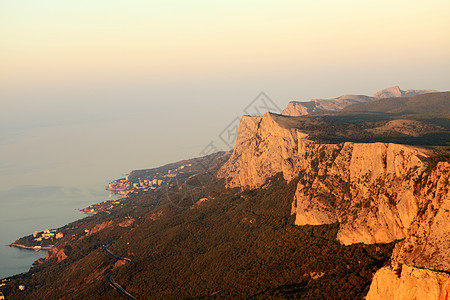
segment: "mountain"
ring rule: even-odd
[[[309,101],[301,102],[297,101],[293,101],[289,102],[288,106],[283,110],[282,114],[292,116],[299,116],[306,115],[314,113],[322,113],[327,112],[338,111],[348,106],[353,104],[366,102],[374,100],[374,98],[368,96],[360,95],[345,95],[337,98],[329,99],[313,99]]]
[[[221,298],[272,298],[333,299],[444,299],[450,294],[450,184],[450,134],[448,125],[449,93],[429,93],[407,97],[381,99],[352,105],[338,112],[319,115],[289,116],[267,113],[260,117],[242,116],[233,153],[221,152],[152,169],[134,171],[110,184],[107,189],[123,194],[123,198],[103,202],[84,209],[90,216],[57,229],[60,238],[55,240],[44,261],[38,261],[29,272],[10,277],[0,289],[8,299],[109,299],[118,297],[117,291],[110,287],[117,284],[138,299]],[[39,246],[33,234],[16,240],[16,244],[30,247]],[[18,285],[24,285],[26,290],[19,290]]]
[[[419,90],[410,89],[405,91],[400,89],[398,85],[393,87],[387,88],[377,92],[373,95],[374,98],[379,99],[387,98],[402,97],[408,97],[422,94],[429,93],[437,92],[439,91],[429,89]]]
[[[450,207],[450,163],[448,158],[436,158],[440,155],[431,150],[390,143],[354,143],[324,144],[308,139],[308,133],[303,131],[298,118],[267,113],[262,117],[242,116],[235,148],[232,155],[219,171],[218,176],[226,179],[227,187],[254,188],[263,188],[268,178],[280,172],[289,183],[300,176],[292,205],[296,225],[315,225],[340,223],[337,238],[344,245],[359,243],[372,244],[398,241],[391,259],[391,264],[377,272],[368,299],[410,299],[414,296],[427,294],[428,288],[437,291],[435,300],[448,292],[450,285],[450,264],[448,253],[450,249],[450,216],[448,212]],[[416,294],[406,293],[402,295],[402,291],[409,288],[419,289]],[[424,278],[436,278],[431,282],[423,283]],[[416,275],[411,276],[412,269]]]
[[[281,114],[291,116],[298,116],[307,115],[313,113],[318,113],[333,112],[341,110],[346,107],[354,104],[370,102],[379,99],[397,97],[408,97],[427,93],[438,92],[434,90],[411,90],[403,91],[397,86],[385,89],[384,89],[375,93],[372,97],[361,95],[347,95],[336,98],[328,99],[313,99],[309,101],[290,101],[288,105]]]
[[[280,174],[270,177],[264,189],[242,190],[224,187],[223,181],[216,177],[217,172],[224,162],[218,159],[209,169],[187,177],[167,182],[167,186],[143,193],[131,194],[126,198],[110,201],[93,206],[95,214],[58,229],[65,236],[58,240],[49,252],[45,261],[41,261],[27,273],[11,277],[1,289],[8,299],[114,299],[120,296],[110,285],[112,280],[137,299],[231,298],[276,298],[299,297],[307,299],[323,299],[330,297],[330,290],[335,298],[356,298],[363,293],[375,270],[379,270],[392,254],[393,243],[374,245],[357,244],[344,246],[336,242],[338,224],[327,224],[319,226],[296,226],[290,210],[296,187],[296,180],[287,183]],[[163,176],[173,170],[164,167],[157,171]],[[26,286],[25,290],[18,290],[19,285]],[[133,180],[139,180],[135,171]],[[222,155],[214,155],[218,158],[226,158]],[[175,165],[179,169],[184,163]]]
[[[262,117],[242,117],[234,153],[219,171],[219,177],[228,178],[227,183],[228,187],[243,187],[258,188],[270,177],[281,171],[286,180],[290,181],[301,173],[303,178],[298,185],[292,210],[296,217],[295,225],[315,225],[339,222],[341,224],[338,238],[342,244],[359,243],[385,243],[404,238],[419,207],[429,202],[431,198],[441,197],[448,192],[448,188],[433,190],[432,194],[425,193],[419,197],[417,183],[429,165],[426,159],[433,155],[429,150],[403,145],[388,143],[354,143],[348,142],[336,144],[317,143],[309,139],[307,133],[298,128],[294,118],[267,113]],[[447,178],[449,169],[446,167],[436,173],[426,173],[426,178],[430,177],[432,182],[438,182],[440,177]]]
[[[367,103],[362,103],[346,107],[341,111],[346,112],[358,112],[399,115],[416,114],[450,114],[450,92],[439,92],[435,93],[430,93],[417,95],[409,97],[391,98],[385,98]]]

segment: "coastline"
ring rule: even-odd
[[[48,250],[52,248],[53,246],[54,245],[48,246],[47,246],[36,248],[39,246],[27,246],[20,244],[14,243],[10,243],[9,245],[10,247],[14,247],[23,249],[36,251],[37,250]]]

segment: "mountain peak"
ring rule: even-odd
[[[399,97],[405,96],[405,91],[401,90],[399,86],[398,85],[396,86],[390,87],[379,91],[374,94],[373,97],[380,99],[384,98],[388,98]]]
[[[377,99],[389,98],[404,97],[408,97],[426,93],[438,92],[439,91],[428,89],[417,89],[419,90],[413,89],[409,89],[405,91],[400,89],[400,88],[398,85],[391,87],[379,91],[374,94],[373,97]]]

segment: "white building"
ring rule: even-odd
[[[54,233],[52,232],[48,229],[46,229],[42,235],[42,238],[47,239],[48,239],[54,236]]]

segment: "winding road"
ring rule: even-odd
[[[113,281],[112,276],[113,272],[110,272],[107,276],[107,282],[122,295],[130,299],[138,300],[137,299],[129,293],[122,287],[117,283]],[[117,260],[122,260],[127,262],[131,262],[131,259],[127,258],[123,258],[116,255],[114,253],[107,249],[108,245],[105,245],[103,248],[109,255],[113,257]]]

